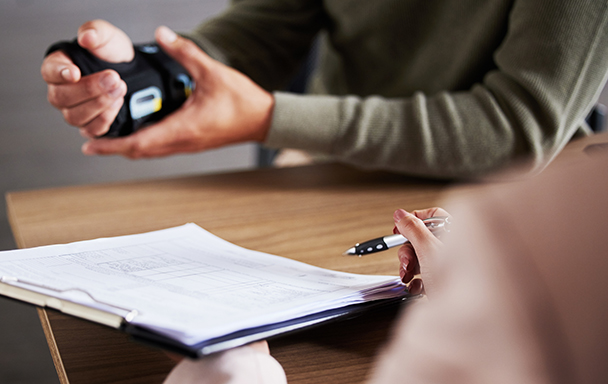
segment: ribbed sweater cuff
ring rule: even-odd
[[[338,133],[340,108],[339,107],[340,99],[332,96],[304,96],[281,92],[274,92],[275,104],[271,126],[265,145],[274,148],[294,148],[322,154],[332,154],[333,144]]]

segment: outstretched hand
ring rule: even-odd
[[[433,272],[431,267],[438,251],[442,245],[441,241],[428,229],[422,220],[437,216],[450,216],[447,212],[440,208],[431,208],[423,210],[417,210],[410,213],[402,209],[395,211],[394,215],[395,227],[393,233],[399,233],[406,237],[409,241],[399,248],[398,255],[400,262],[400,268],[399,273],[403,282],[407,284],[411,293],[416,294],[422,293],[427,288],[433,285]],[[421,275],[421,279],[417,277]]]
[[[179,153],[194,152],[249,141],[263,142],[270,126],[274,102],[274,97],[243,74],[211,58],[190,40],[181,37],[166,27],[159,27],[156,32],[156,38],[160,46],[189,72],[196,85],[194,92],[179,109],[159,122],[140,130],[129,136],[118,138],[93,138],[83,146],[83,153],[101,155],[118,154],[131,158],[140,158],[164,156]]]

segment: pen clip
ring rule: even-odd
[[[452,224],[450,216],[437,216],[429,218],[423,220],[427,228],[437,236],[441,234],[441,232],[450,232],[451,224]]]

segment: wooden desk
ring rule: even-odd
[[[357,241],[385,234],[392,229],[392,212],[400,207],[410,210],[439,204],[446,185],[375,172],[363,172],[336,165],[317,165],[309,167],[259,170],[245,172],[170,179],[86,186],[13,193],[7,195],[8,214],[17,244],[20,248],[144,232],[194,222],[221,237],[245,247],[296,259],[322,267],[356,273],[395,274],[398,266],[395,250],[364,258],[343,257],[340,253]],[[131,341],[126,335],[117,331],[51,311],[38,310],[61,383],[161,383],[174,364],[163,352]],[[326,325],[270,341],[271,352],[285,368],[290,383],[359,383],[365,381],[375,354],[386,339],[396,313],[396,309],[387,309],[343,322]],[[553,164],[573,161],[583,152],[589,155],[608,151],[608,134],[601,134],[571,143]],[[474,187],[461,187],[451,193],[474,194]]]
[[[357,258],[342,256],[342,252],[357,241],[390,233],[393,227],[392,214],[396,208],[416,209],[435,205],[446,185],[381,173],[356,171],[340,165],[316,165],[305,167],[261,170],[160,180],[83,186],[13,193],[7,195],[8,214],[16,241],[20,248],[144,232],[193,222],[229,241],[245,247],[300,260],[321,267],[356,273],[381,274],[397,274],[398,266],[395,249],[371,257]],[[163,352],[134,342],[120,332],[51,311],[38,310],[61,383],[160,383],[174,364]],[[363,383],[378,348],[386,338],[396,311],[386,310],[341,323],[323,326],[270,341],[271,352],[285,368],[290,383]]]
[[[398,266],[395,249],[370,257],[357,258],[340,256],[342,252],[357,241],[387,234],[392,228],[392,214],[396,208],[415,209],[438,205],[447,185],[376,172],[363,172],[336,165],[317,165],[307,167],[257,170],[245,172],[170,179],[86,186],[7,194],[8,215],[19,248],[144,232],[194,222],[222,238],[245,247],[292,258],[323,267],[347,272],[377,274],[396,274]],[[161,383],[174,364],[163,352],[133,342],[123,333],[51,311],[39,310],[39,315],[61,383]],[[359,383],[365,381],[375,354],[386,339],[396,313],[396,309],[387,309],[343,322],[327,325],[271,340],[271,352],[285,368],[290,383]],[[581,153],[593,154],[608,151],[608,133],[571,142],[550,167],[576,160]],[[474,193],[474,187],[459,187],[454,193]]]

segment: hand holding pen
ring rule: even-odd
[[[410,241],[398,231],[397,226],[393,229],[394,234],[373,239],[360,243],[356,244],[343,253],[345,255],[350,255],[361,256],[386,250],[403,244]],[[447,216],[434,216],[423,219],[422,220],[424,224],[435,236],[439,236],[445,232],[449,232],[449,228],[451,224],[450,217],[446,215]],[[429,210],[425,210],[423,211],[414,211],[414,214],[421,214]],[[443,210],[439,208],[432,208],[432,210]]]
[[[356,254],[358,246],[352,247],[345,254],[359,255],[373,253],[396,246],[402,245],[398,252],[400,263],[399,274],[403,282],[407,284],[411,293],[416,294],[421,293],[424,289],[422,283],[423,279],[427,288],[432,284],[432,272],[429,267],[442,244],[437,236],[450,230],[451,219],[448,213],[440,208],[431,208],[423,210],[419,210],[409,213],[402,209],[398,209],[393,216],[395,223],[394,234],[401,237],[387,236],[362,243],[368,245],[361,254]],[[421,274],[422,281],[416,277]],[[390,238],[387,245],[385,238]],[[373,249],[369,251],[369,244]],[[382,246],[377,245],[384,242]]]

